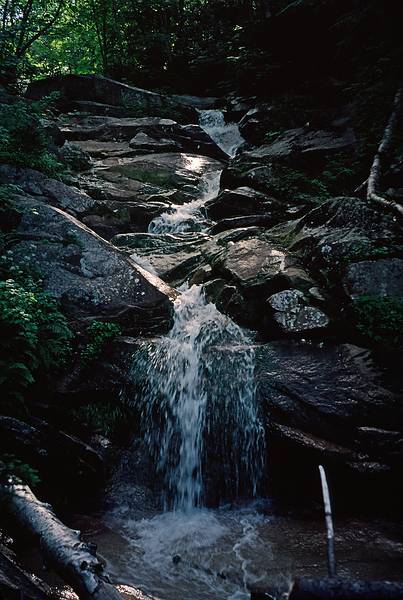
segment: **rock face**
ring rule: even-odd
[[[26,415],[27,421],[5,416],[0,416],[0,446],[2,453],[15,455],[38,470],[42,485],[50,489],[52,493],[59,494],[61,490],[71,493],[70,486],[77,486],[77,497],[80,493],[79,489],[86,489],[87,493],[94,492],[97,486],[104,476],[104,462],[100,455],[91,447],[75,437],[60,431],[41,420]]]
[[[64,308],[71,317],[78,319],[106,319],[120,322],[127,330],[145,333],[169,328],[171,316],[171,302],[175,296],[174,292],[159,279],[144,271],[127,257],[75,219],[57,208],[45,204],[30,197],[19,197],[18,207],[23,211],[21,221],[16,233],[20,241],[13,246],[13,256],[18,261],[39,269],[43,275],[45,288],[55,297],[60,300]]]
[[[210,218],[217,220],[221,219],[261,214],[270,215],[272,220],[273,225],[279,221],[279,214],[282,210],[281,204],[276,200],[248,187],[240,187],[233,190],[223,189],[216,199],[211,200],[206,204],[205,208]]]
[[[350,345],[339,345],[329,342],[319,343],[278,341],[256,348],[258,394],[267,412],[271,443],[277,452],[285,451],[284,458],[291,478],[305,460],[316,469],[315,462],[325,463],[332,471],[340,467],[346,472],[380,481],[384,478],[394,480],[403,463],[403,407],[393,381],[388,381],[380,370],[376,368],[369,351]],[[272,459],[282,464],[281,454],[272,455]]]
[[[41,173],[35,170],[22,168],[6,165],[0,165],[0,183],[16,185],[28,194],[39,199],[46,199],[47,202],[56,206],[75,216],[81,216],[91,211],[96,204],[95,200],[80,190],[48,177]]]
[[[257,149],[247,153],[248,158],[267,161],[288,161],[292,159],[294,164],[299,161],[304,162],[315,160],[315,158],[344,150],[348,148],[353,148],[356,142],[355,134],[350,128],[341,134],[334,131],[311,130],[308,128],[299,128],[287,131],[282,134],[271,144],[262,146]]]
[[[29,99],[38,100],[54,92],[60,92],[63,99],[70,102],[81,101],[87,101],[127,108],[138,113],[149,114],[169,111],[173,114],[178,114],[185,120],[189,122],[193,120],[195,115],[194,109],[176,97],[175,99],[152,92],[124,84],[98,75],[66,75],[51,77],[46,79],[34,81],[29,84],[26,94]]]
[[[132,118],[122,117],[77,115],[73,114],[69,116],[69,122],[61,125],[61,130],[66,139],[81,143],[82,150],[86,149],[85,141],[97,140],[99,142],[128,142],[127,150],[131,149],[133,154],[142,154],[168,152],[193,152],[221,160],[227,160],[228,156],[215,143],[202,128],[197,125],[180,125],[174,120],[155,117]]]
[[[348,296],[353,299],[363,295],[398,298],[403,299],[403,259],[391,258],[389,259],[379,259],[375,261],[363,261],[350,264],[347,268],[343,281],[344,288]]]

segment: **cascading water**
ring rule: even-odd
[[[175,206],[173,210],[164,213],[154,219],[150,224],[148,229],[149,233],[179,233],[179,234],[205,230],[209,224],[205,217],[200,210],[205,203],[216,196],[219,189],[221,170],[214,170],[206,173],[202,179],[200,185],[200,197],[183,205]]]
[[[246,600],[250,597],[248,585],[262,577],[253,571],[264,553],[257,529],[265,523],[254,508],[241,509],[240,514],[222,509],[214,511],[203,508],[208,501],[219,502],[226,499],[253,498],[257,495],[264,468],[265,438],[255,396],[253,344],[246,333],[205,298],[202,286],[184,284],[175,303],[173,327],[167,336],[143,343],[132,365],[133,380],[136,391],[134,401],[140,410],[144,439],[157,470],[163,475],[165,511],[149,519],[133,519],[133,512],[122,503],[111,515],[114,525],[122,530],[133,548],[127,561],[117,571],[130,574],[130,580],[147,592],[147,598],[170,600],[193,598],[199,600],[209,599]],[[158,217],[150,224],[149,233],[172,233],[185,239],[197,232],[204,232],[210,225],[201,210],[206,201],[218,195],[221,170],[209,170],[201,178],[199,198],[174,208]],[[230,157],[243,142],[237,124],[227,124],[221,111],[200,111],[200,124],[210,136]],[[265,544],[265,557],[269,554]]]
[[[200,111],[200,116],[199,121],[200,125],[216,143],[219,147],[231,157],[234,157],[238,149],[245,141],[240,132],[237,123],[227,123],[223,111],[213,109],[209,110]]]
[[[222,493],[236,497],[240,492],[253,497],[257,491],[263,468],[264,444],[264,431],[259,419],[255,400],[253,348],[245,333],[230,319],[219,312],[213,304],[206,301],[201,286],[193,286],[181,294],[175,303],[175,322],[169,335],[151,348],[142,360],[142,366],[136,364],[134,368],[144,376],[144,387],[141,396],[143,425],[147,442],[160,470],[165,474],[167,506],[170,498],[174,509],[188,511],[203,504],[205,477],[213,478],[209,472],[210,459],[206,447],[212,437],[215,456],[219,458],[227,481],[213,483],[222,489]],[[155,414],[163,414],[164,418],[155,424]]]

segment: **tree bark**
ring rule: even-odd
[[[25,531],[31,534],[39,543],[44,557],[49,565],[69,584],[79,596],[81,600],[121,600],[121,596],[111,583],[107,574],[104,569],[104,565],[97,555],[95,545],[87,544],[81,540],[79,531],[72,530],[63,524],[55,515],[50,506],[38,500],[28,486],[22,485],[2,485],[0,489],[0,500],[3,513],[12,519]]]
[[[368,180],[367,195],[367,199],[395,212],[401,219],[403,216],[403,207],[394,201],[381,197],[379,190],[384,158],[389,154],[391,149],[393,136],[397,125],[402,107],[403,99],[403,85],[401,85],[395,96],[392,111],[376,154],[371,168]]]

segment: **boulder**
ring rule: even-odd
[[[142,199],[141,198],[134,201],[110,200],[97,202],[93,212],[82,218],[82,222],[105,239],[109,240],[116,235],[126,233],[133,233],[146,231],[151,221],[163,213],[170,209],[170,202],[158,202],[150,201],[146,198]]]
[[[59,151],[58,156],[68,167],[74,171],[85,171],[91,168],[92,162],[90,156],[79,146],[75,144],[71,143],[65,143]]]
[[[272,127],[272,115],[271,106],[263,105],[249,110],[242,118],[239,123],[239,128],[242,135],[245,139],[248,142],[255,145],[259,145],[264,143],[265,137]]]
[[[273,317],[275,322],[284,333],[294,334],[312,331],[325,328],[329,325],[329,317],[319,309],[308,305],[303,293],[298,290],[285,290],[272,295],[268,300],[269,306],[273,309],[274,313]]]
[[[372,256],[379,250],[387,256],[390,251],[392,255],[402,236],[394,220],[393,216],[364,201],[357,198],[340,197],[331,199],[317,208],[310,211],[302,218],[291,224],[288,231],[289,249],[304,255],[309,263],[311,270],[324,272],[339,282],[345,268],[349,263]]]
[[[45,289],[61,302],[63,309],[71,318],[83,320],[104,319],[119,322],[126,330],[145,333],[168,329],[171,323],[172,305],[175,293],[159,279],[142,270],[128,257],[74,218],[59,209],[36,200],[32,197],[18,197],[18,206],[22,211],[21,221],[15,232],[16,242],[12,247],[12,256],[17,263],[23,263],[29,268],[38,268],[42,274]]]
[[[221,268],[230,278],[238,283],[241,287],[250,288],[259,288],[268,284],[273,286],[282,285],[275,282],[281,277],[285,267],[286,256],[283,250],[273,247],[273,245],[259,238],[251,238],[237,242],[234,242],[229,245],[224,259],[222,263]]]
[[[61,127],[62,131],[68,140],[79,141],[94,140],[106,142],[117,141],[130,141],[130,145],[137,153],[177,151],[192,152],[225,161],[229,158],[199,125],[181,125],[170,119],[154,117],[130,118],[119,118],[108,116],[99,116],[77,115],[71,114],[66,122]]]
[[[357,140],[352,129],[348,129],[341,133],[340,132],[319,130],[317,131],[305,127],[286,131],[278,137],[271,144],[265,145],[246,153],[249,159],[267,162],[274,161],[279,161],[286,162],[291,160],[306,164],[333,153],[337,153],[343,150],[354,149]]]
[[[113,142],[117,141],[121,142],[130,140],[139,133],[144,133],[157,139],[163,136],[168,137],[178,125],[174,120],[156,117],[121,118],[106,116],[90,116],[78,114],[70,114],[62,126],[62,130],[67,139],[71,141],[79,141],[92,140]]]
[[[81,101],[79,100],[71,102],[71,107],[73,110],[72,115],[76,112],[81,113],[85,116],[90,115],[105,116],[121,118],[133,117],[134,118],[138,116],[138,110],[122,106],[118,106],[99,102],[89,101]]]
[[[290,484],[293,477],[300,482],[305,478],[307,486],[309,479],[307,473],[311,472],[317,479],[317,463],[324,464],[332,474],[343,472],[344,482],[348,475],[356,484],[366,478],[373,482],[393,482],[399,487],[400,474],[403,463],[403,406],[400,400],[400,390],[392,376],[388,376],[374,361],[369,351],[347,344],[340,345],[330,342],[317,343],[300,341],[282,340],[259,346],[256,350],[257,392],[268,420],[271,468],[284,478],[284,470],[288,472],[287,478]],[[380,495],[384,494],[385,488],[380,488]]]
[[[95,200],[82,191],[51,178],[35,170],[6,165],[0,165],[0,183],[16,185],[29,195],[41,198],[46,198],[47,202],[64,210],[70,214],[79,217],[90,212],[96,204]]]
[[[275,199],[257,191],[249,187],[244,186],[233,190],[227,189],[222,190],[217,197],[207,202],[205,206],[205,210],[210,218],[215,220],[260,214],[271,214],[273,224],[278,222],[281,214],[284,214],[284,207]]]
[[[120,184],[123,177],[146,185],[157,194],[162,190],[180,189],[186,186],[197,186],[202,175],[207,172],[220,169],[221,163],[210,158],[192,154],[174,153],[162,153],[156,155],[152,154],[130,158],[115,158],[107,159],[98,164],[96,175],[108,180],[114,179]]]
[[[74,142],[75,146],[80,148],[93,159],[100,159],[118,157],[122,157],[135,156],[137,153],[136,149],[131,148],[128,141],[121,142],[90,140],[78,140]]]
[[[59,75],[31,82],[28,86],[26,96],[31,99],[38,100],[54,92],[59,92],[65,102],[88,101],[112,105],[132,110],[141,115],[152,114],[163,114],[170,113],[187,122],[195,121],[196,110],[178,97],[174,98],[135,87],[97,75]]]
[[[239,228],[252,227],[263,227],[267,228],[271,227],[274,223],[272,215],[267,213],[265,214],[253,214],[245,216],[226,218],[220,220],[209,230],[212,235],[222,232]]]
[[[144,132],[140,131],[130,140],[129,144],[130,148],[136,151],[136,153],[141,154],[165,152],[176,152],[182,149],[180,145],[171,139],[164,138],[158,139],[153,138]]]
[[[200,233],[189,233],[161,234],[139,233],[137,234],[124,234],[116,236],[111,240],[113,244],[125,250],[135,262],[154,273],[172,285],[179,285],[186,281],[192,273],[196,271],[203,262],[202,255],[202,249],[209,241],[209,235]]]
[[[370,260],[352,263],[347,266],[343,281],[343,287],[347,295],[353,300],[360,296],[365,295],[398,298],[403,300],[403,260],[398,258],[391,258],[387,259]]]

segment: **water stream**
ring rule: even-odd
[[[118,568],[152,598],[171,599],[178,598],[243,600],[249,598],[248,585],[262,576],[253,570],[262,552],[269,553],[268,547],[263,548],[257,528],[264,521],[254,506],[247,506],[259,493],[264,469],[265,437],[255,397],[253,345],[247,333],[205,299],[202,286],[184,284],[175,303],[174,326],[167,336],[145,344],[132,366],[132,371],[141,381],[141,390],[132,401],[139,407],[144,440],[157,472],[162,479],[164,512],[142,520],[123,503],[111,512],[110,519],[126,537],[131,546],[130,563]],[[220,170],[207,171],[201,180],[199,198],[174,208],[155,219],[148,228],[150,233],[173,233],[185,236],[207,229],[208,224],[200,208],[219,192]],[[236,125],[225,123],[224,116],[220,111],[202,111],[199,124],[232,157],[243,140]],[[212,500],[216,502],[243,500],[245,507],[232,510],[224,507],[215,510],[204,508]]]

